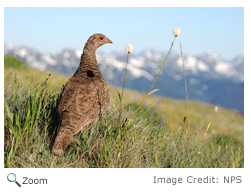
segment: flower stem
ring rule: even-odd
[[[213,116],[213,117],[208,125],[206,130],[204,134],[204,138],[206,134],[209,129],[210,126],[214,118],[215,114],[215,112]]]
[[[180,41],[180,47],[182,59],[184,73],[185,83],[186,98],[187,108],[187,112],[188,126],[188,133],[190,130],[190,123],[189,114],[188,101],[187,86],[186,77],[185,68],[183,55],[181,43]]]
[[[172,42],[171,46],[167,55],[162,65],[161,66],[160,70],[152,85],[148,91],[145,95],[143,99],[140,104],[140,105],[136,111],[135,112],[131,119],[129,120],[126,126],[126,128],[128,127],[131,121],[135,116],[138,111],[141,107],[145,99],[148,95],[154,85],[158,78],[161,72],[168,57],[170,53],[174,43],[176,37],[175,36]]]
[[[129,54],[131,53],[128,52],[126,65],[124,78],[123,83],[122,91],[120,99],[120,103],[119,114],[119,126],[120,128],[121,120],[121,112],[122,104],[124,89],[125,81],[127,73],[127,69]]]

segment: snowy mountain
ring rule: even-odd
[[[184,58],[188,86],[188,95],[189,99],[207,102],[228,108],[237,109],[244,114],[244,57],[240,56],[230,61],[222,60],[219,55],[210,50],[199,56],[185,55]],[[74,73],[78,67],[82,50],[77,50],[65,49],[55,54],[45,54],[31,48],[14,46],[9,44],[4,45],[4,55],[14,55],[25,62],[29,66],[43,71],[50,70],[66,74]],[[167,53],[158,52],[154,50],[146,50],[138,54],[130,54],[128,66],[128,73],[125,87],[140,91],[147,91],[158,73],[160,68],[159,60],[164,61]],[[185,99],[184,88],[184,76],[182,59],[178,54],[171,52],[167,60],[159,78],[154,87],[160,89],[156,94],[177,99]],[[122,85],[126,61],[127,52],[105,54],[97,51],[97,60],[104,78],[110,83],[118,86]]]

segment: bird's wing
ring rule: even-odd
[[[75,97],[76,93],[76,87],[75,89],[74,84],[70,79],[66,84],[63,89],[60,96],[61,97],[59,106],[58,110],[61,117],[63,115],[61,114],[65,111],[68,111],[69,106],[71,105]]]
[[[79,86],[76,97],[77,113],[82,115],[81,116],[80,120],[77,122],[76,129],[78,130],[82,130],[82,128],[88,125],[95,119],[99,116],[101,107],[100,104],[98,90],[95,84],[92,82],[86,86],[82,84]]]
[[[72,124],[74,124],[74,132],[76,133],[83,129],[86,125],[87,126],[99,115],[100,111],[100,107],[99,96],[97,88],[93,82],[81,83],[82,84],[74,82],[76,83],[70,81],[66,84],[65,88],[62,93],[62,97],[60,103],[60,109],[62,121],[65,119],[70,118],[72,119]]]

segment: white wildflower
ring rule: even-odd
[[[216,106],[215,105],[214,112],[215,114],[218,110],[218,107]]]
[[[182,30],[178,27],[176,27],[173,29],[173,33],[175,37],[178,37],[180,35],[181,31]]]
[[[129,54],[133,52],[133,45],[131,44],[127,44],[125,50],[125,51],[129,53]]]

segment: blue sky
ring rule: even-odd
[[[82,49],[89,36],[95,33],[103,33],[114,43],[100,47],[99,51],[106,52],[116,51],[123,52],[127,43],[133,44],[136,53],[146,49],[154,49],[158,51],[168,51],[173,37],[172,31],[175,26],[181,27],[181,34],[176,40],[173,50],[179,54],[179,40],[182,44],[183,52],[185,54],[199,55],[210,49],[219,54],[223,59],[227,60],[232,59],[239,55],[244,55],[244,8],[239,7],[217,8],[213,7],[193,8],[148,8],[4,8],[4,43],[8,43],[16,45],[24,45],[48,53],[55,53],[65,48]]]

